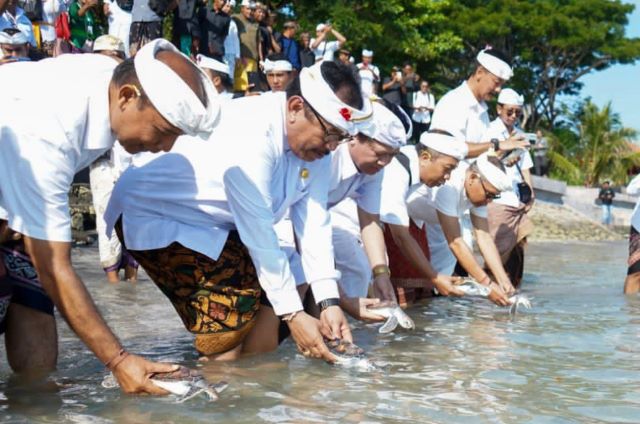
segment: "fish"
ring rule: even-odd
[[[219,397],[218,395],[228,387],[228,383],[224,381],[213,383],[209,383],[200,372],[181,366],[178,370],[168,373],[157,373],[150,380],[159,387],[173,394],[178,396],[177,403],[183,403],[201,394],[205,394],[209,401],[216,401]]]
[[[471,278],[465,278],[461,284],[456,286],[467,295],[469,296],[488,297],[491,291],[489,287],[480,284],[475,280]],[[511,315],[515,315],[519,307],[521,306],[527,309],[531,309],[532,305],[530,300],[527,296],[520,294],[512,295],[508,300],[509,304],[511,305],[509,311]]]
[[[379,369],[366,355],[363,349],[352,343],[345,340],[336,339],[334,340],[327,340],[325,341],[331,353],[337,358],[335,364],[347,368],[356,369],[362,371],[371,371]]]
[[[183,403],[204,393],[209,401],[215,401],[219,399],[219,394],[228,387],[228,383],[224,381],[213,383],[209,383],[200,372],[181,366],[178,370],[166,373],[156,373],[151,377],[151,381],[157,386],[176,396],[177,396],[176,403]],[[102,382],[102,386],[106,388],[113,388],[118,386],[117,381],[111,372]]]
[[[384,301],[367,307],[367,310],[382,317],[387,319],[383,325],[379,328],[378,332],[382,334],[390,333],[396,329],[398,325],[406,329],[413,330],[415,327],[413,320],[404,312],[396,302]]]

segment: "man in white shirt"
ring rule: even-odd
[[[293,65],[280,53],[269,55],[261,65],[264,73],[265,73],[268,84],[272,91],[275,92],[284,91],[295,75],[293,71]]]
[[[624,294],[631,295],[640,292],[640,207],[640,200],[637,201],[631,217],[630,233],[629,238],[629,254],[627,262],[628,269],[624,284]],[[636,175],[629,183],[626,190],[627,194],[634,196],[640,195],[640,175]]]
[[[503,158],[506,166],[506,172],[512,183],[512,190],[503,192],[500,197],[488,205],[488,219],[490,232],[501,256],[503,264],[512,282],[517,289],[523,276],[524,262],[524,246],[526,242],[526,237],[533,231],[533,225],[526,215],[533,205],[534,201],[530,169],[534,166],[529,153],[526,149],[516,149]],[[506,88],[501,91],[498,97],[497,110],[498,117],[491,123],[483,138],[505,140],[515,133],[521,134],[522,130],[517,125],[522,110],[524,98],[512,89]],[[528,199],[523,197],[526,193],[530,194]],[[524,198],[525,203],[520,201]]]
[[[362,50],[362,62],[357,64],[356,66],[360,75],[362,92],[364,97],[369,97],[377,92],[376,86],[380,81],[380,72],[377,66],[372,63],[373,51],[365,49]]]
[[[312,38],[310,41],[310,48],[315,53],[316,62],[325,61],[333,61],[336,50],[337,51],[346,43],[347,39],[343,35],[333,28],[331,24],[326,24],[322,23],[317,25],[316,30],[316,38]],[[334,41],[328,41],[327,38],[330,32],[337,39]]]
[[[470,165],[464,161],[454,170],[446,183],[425,193],[419,193],[408,200],[408,208],[411,214],[426,222],[427,238],[433,266],[439,273],[447,275],[469,275],[482,284],[492,288],[489,298],[498,305],[507,306],[507,295],[513,293],[514,289],[502,265],[498,251],[489,232],[486,205],[494,199],[499,197],[501,192],[511,190],[511,181],[504,171],[504,167],[498,158],[493,155],[483,154]],[[475,258],[469,244],[463,239],[460,222],[466,214],[469,214],[478,246],[488,268],[493,273],[493,278],[487,274]]]
[[[116,226],[125,245],[174,305],[188,330],[196,335],[195,346],[200,353],[233,360],[242,352],[244,344],[261,344],[245,340],[255,323],[262,289],[275,312],[287,324],[300,351],[305,355],[334,361],[322,338],[352,340],[349,327],[339,305],[328,212],[325,208],[330,163],[328,154],[344,138],[371,118],[371,105],[362,99],[357,82],[349,70],[328,61],[303,70],[284,93],[271,93],[234,100],[223,105],[221,123],[211,137],[215,142],[179,142],[174,153],[166,154],[139,168],[129,168],[117,184],[106,214],[109,226]],[[280,247],[273,225],[289,210],[305,274],[322,311],[318,321],[305,313],[285,253]],[[246,116],[251,117],[251,125],[246,124]]]
[[[230,66],[227,64],[200,54],[196,55],[196,62],[201,69],[202,69],[212,82],[215,89],[215,99],[221,103],[228,101],[233,99],[234,95],[233,91],[229,91],[232,87],[231,76],[232,74]]]
[[[10,249],[1,251],[7,274],[0,286],[12,285],[20,275],[29,275],[31,286],[52,297],[46,308],[40,309],[28,303],[29,298],[20,303],[13,301],[3,317],[7,332],[7,351],[11,367],[18,371],[41,369],[50,370],[56,366],[57,345],[52,301],[79,337],[113,373],[125,392],[167,393],[149,381],[150,374],[175,370],[175,366],[150,362],[136,355],[128,354],[101,317],[83,283],[73,269],[71,262],[71,235],[68,194],[74,174],[112,147],[116,138],[130,152],[170,150],[179,134],[208,134],[218,119],[218,106],[207,99],[213,89],[204,74],[165,40],[157,40],[140,50],[135,58],[118,64],[117,60],[102,54],[66,55],[37,62],[13,63],[0,67],[0,90],[5,98],[0,104],[0,241],[3,248],[9,243]],[[57,84],[52,84],[42,75],[56,75]],[[20,258],[21,269],[12,269],[16,258]],[[21,238],[25,247],[14,245]]]
[[[126,57],[129,57],[129,50],[130,52],[129,44],[130,28],[132,21],[132,17],[131,10],[125,10],[118,4],[117,0],[106,0],[104,3],[104,12],[108,19],[108,34],[120,39],[123,43]],[[61,0],[49,0],[49,2],[59,1]],[[132,5],[133,1],[129,3]]]
[[[435,106],[435,98],[430,91],[429,81],[423,80],[420,83],[420,87],[419,91],[414,92],[412,106],[413,111],[412,118],[414,122],[414,127],[415,131],[414,135],[418,140],[422,133],[428,130],[431,119],[431,114],[434,110]]]
[[[481,139],[490,123],[486,101],[491,99],[500,92],[502,85],[511,78],[513,72],[509,63],[504,54],[496,49],[488,48],[480,52],[476,59],[477,63],[476,68],[472,75],[458,87],[445,94],[437,104],[431,118],[431,128],[435,128],[449,132],[457,139],[463,139],[468,143],[468,157],[473,158],[488,150],[492,147],[497,151],[506,151],[526,147],[528,143],[519,136],[512,137],[506,140],[493,142]]]
[[[228,32],[224,42],[224,59],[230,70],[234,70],[236,61],[240,59],[240,42],[238,32],[238,28],[236,22],[232,19],[230,22]],[[225,14],[231,15],[234,8],[235,8],[236,4],[235,0],[228,0],[221,9]],[[230,72],[230,79],[233,83],[233,72]]]
[[[448,275],[438,272],[431,263],[427,243],[424,232],[424,219],[420,210],[415,211],[409,208],[414,198],[428,195],[433,187],[443,184],[465,156],[467,151],[466,145],[445,132],[432,132],[422,134],[419,145],[403,147],[392,163],[385,168],[382,180],[380,218],[385,225],[385,239],[392,282],[400,304],[407,305],[422,298],[431,296],[431,289],[435,286],[442,295],[459,295],[463,294],[453,285],[455,280]]]

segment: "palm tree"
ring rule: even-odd
[[[549,158],[554,168],[552,174],[572,184],[583,184],[590,186],[597,185],[602,178],[610,180],[615,184],[623,184],[627,182],[628,171],[634,167],[640,166],[640,153],[634,150],[630,142],[636,135],[636,131],[630,128],[623,127],[619,115],[613,112],[609,103],[600,109],[588,99],[581,106],[577,112],[570,117],[575,124],[569,131],[559,131],[551,137],[551,145],[549,153]]]

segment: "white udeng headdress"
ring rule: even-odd
[[[196,62],[201,68],[205,68],[209,69],[229,75],[230,75],[230,70],[228,64],[219,61],[201,54],[196,55]]]
[[[300,73],[300,84],[302,96],[308,101],[312,108],[316,110],[321,116],[334,126],[354,135],[363,129],[371,123],[372,115],[372,104],[369,98],[363,98],[363,108],[360,110],[354,108],[341,101],[321,75],[321,67],[322,63],[318,63],[310,67],[303,68]]]
[[[506,191],[510,191],[513,189],[512,184],[512,180],[508,177],[506,173],[502,171],[488,160],[488,154],[484,153],[478,157],[476,163],[480,172],[484,178],[500,192]]]
[[[407,136],[404,126],[398,117],[387,108],[378,102],[374,102],[372,106],[373,112],[373,117],[371,123],[367,126],[359,131],[361,133],[379,142],[394,148],[398,148],[406,144]]]
[[[434,132],[422,132],[419,142],[425,146],[430,148],[438,152],[452,157],[458,160],[462,160],[467,156],[468,150],[466,143],[464,141],[458,140],[453,136]]]
[[[500,91],[497,101],[500,104],[507,105],[511,105],[522,106],[524,103],[524,97],[516,92],[516,91],[510,88],[505,88]]]
[[[197,67],[207,100],[207,106],[205,107],[193,90],[167,65],[156,59],[156,53],[165,50],[174,51],[189,59],[184,55],[168,41],[163,39],[155,39],[144,46],[135,55],[134,62],[136,73],[142,87],[154,108],[170,123],[188,135],[204,137],[208,137],[218,121],[220,106],[218,102],[214,100],[216,92],[211,82],[203,71]]]
[[[495,56],[490,53],[490,49],[484,49],[478,53],[477,58],[477,62],[490,72],[500,78],[506,81],[510,79],[513,75],[512,69],[509,64]]]
[[[271,61],[268,59],[264,59],[266,61],[262,62],[263,68],[264,73],[273,72],[280,72],[282,71],[287,72],[291,72],[293,69],[292,64],[287,60],[281,60]]]
[[[29,41],[26,35],[21,31],[17,32],[12,35],[9,34],[4,31],[0,31],[0,44],[19,45],[28,43]]]

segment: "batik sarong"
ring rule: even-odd
[[[195,346],[200,353],[207,355],[225,352],[239,345],[255,323],[261,292],[255,268],[247,249],[242,243],[237,232],[231,231],[219,258],[215,260],[175,242],[164,248],[141,251],[129,251],[173,305],[187,330],[196,335]],[[118,235],[124,246],[120,221],[115,227]]]
[[[630,227],[629,244],[628,271],[626,275],[630,275],[635,273],[640,272],[640,233],[632,226]]]

